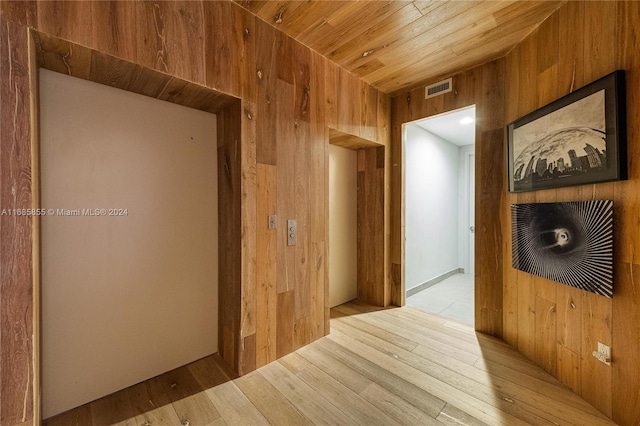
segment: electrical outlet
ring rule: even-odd
[[[611,348],[608,346],[602,343],[598,342],[598,352],[603,353],[601,354],[605,355],[606,360],[609,361],[611,360]]]
[[[605,345],[602,343],[598,342],[598,350],[594,351],[592,355],[598,359],[600,361],[608,365],[612,364],[611,363],[611,350],[609,346]]]

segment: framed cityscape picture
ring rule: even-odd
[[[627,175],[626,136],[625,83],[623,70],[618,70],[512,122],[507,126],[508,184],[509,192],[520,192],[626,179]]]

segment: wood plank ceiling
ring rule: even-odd
[[[565,2],[565,0],[534,1],[444,0],[412,1],[384,0],[336,1],[264,1],[234,0],[239,4],[273,26],[348,70],[385,93],[392,95],[426,84],[503,56]]]

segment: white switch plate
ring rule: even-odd
[[[277,215],[270,215],[268,218],[268,229],[276,229],[277,225]]]
[[[297,220],[293,219],[291,219],[287,221],[287,235],[288,239],[287,245],[290,246],[296,245],[297,233]]]

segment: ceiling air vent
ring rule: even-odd
[[[452,77],[430,85],[425,88],[425,99],[428,99],[452,91]]]

